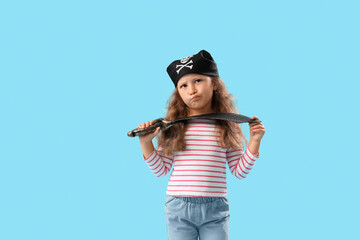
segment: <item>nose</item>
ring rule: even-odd
[[[192,95],[198,92],[197,91],[197,90],[194,84],[190,84],[189,87],[189,94]]]

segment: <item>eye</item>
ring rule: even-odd
[[[195,82],[201,82],[203,80],[199,79],[196,79]]]
[[[187,86],[188,85],[184,84],[179,87],[180,89]]]

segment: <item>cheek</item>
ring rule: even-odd
[[[185,99],[181,93],[180,91],[179,94],[181,100],[183,100],[181,101],[187,105],[185,100],[186,98]]]
[[[209,91],[208,94],[208,96],[211,100],[213,97],[213,91]]]
[[[183,95],[179,90],[179,95],[182,100],[184,101],[184,99]]]

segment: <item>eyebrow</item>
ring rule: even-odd
[[[188,81],[199,80],[197,79],[202,79],[201,76],[196,76],[198,77],[193,77],[187,80],[183,80],[183,82],[179,82],[178,84],[183,85],[183,84],[187,84]]]

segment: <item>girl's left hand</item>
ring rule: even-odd
[[[261,141],[261,140],[265,133],[265,128],[263,124],[261,123],[249,123],[250,129],[250,140]],[[254,116],[250,119],[259,120],[259,118],[255,116]]]

